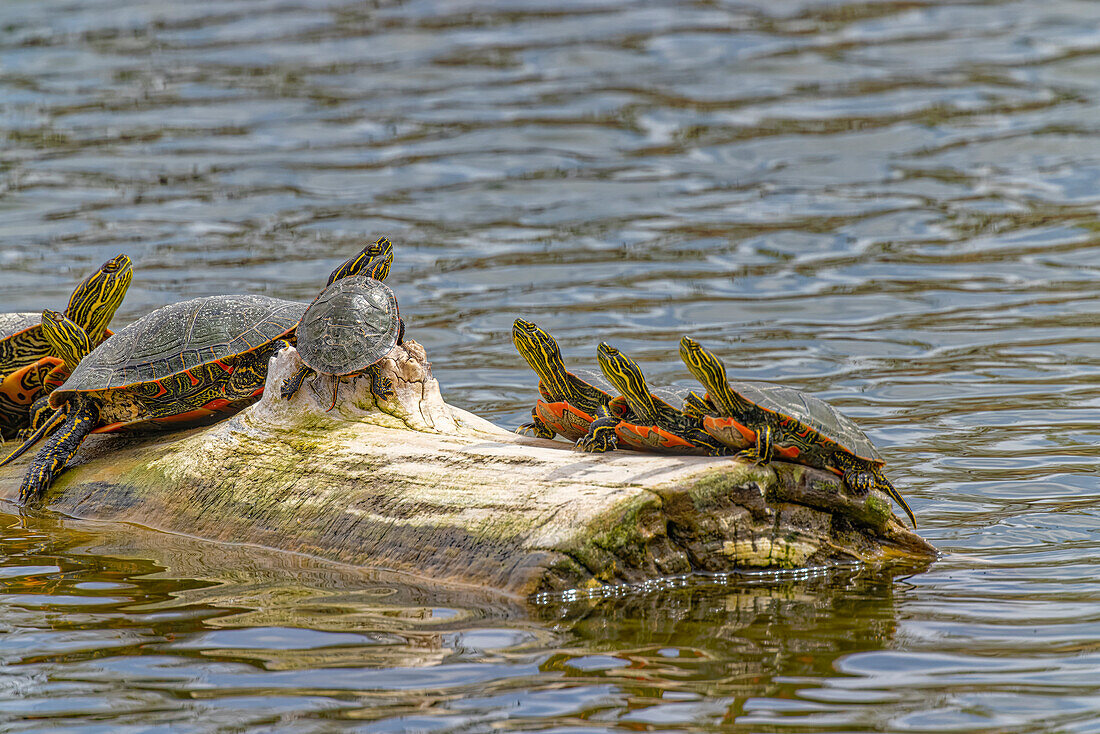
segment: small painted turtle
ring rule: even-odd
[[[639,450],[666,453],[720,456],[730,453],[728,448],[703,431],[697,418],[670,404],[669,399],[678,402],[700,400],[692,394],[677,395],[666,392],[664,398],[650,389],[637,363],[615,348],[602,342],[597,349],[597,356],[602,372],[621,394],[600,411],[585,437],[578,442],[577,449],[598,454],[624,445]]]
[[[885,462],[866,435],[853,421],[819,398],[788,387],[760,382],[729,381],[724,365],[719,358],[686,335],[680,342],[680,355],[689,370],[707,389],[706,401],[712,408],[702,414],[702,426],[707,433],[730,447],[741,450],[738,456],[758,463],[771,461],[773,456],[830,471],[842,477],[853,490],[863,493],[875,488],[893,498],[904,510],[915,528],[916,522],[913,512],[882,471]]]
[[[43,333],[40,313],[0,313],[0,440],[11,437],[27,425],[32,405],[44,392],[59,386],[74,365],[64,365]],[[111,334],[107,327],[123,299],[132,280],[132,263],[126,255],[121,254],[108,261],[80,283],[71,296],[64,314],[83,328],[94,347]]]
[[[377,279],[360,275],[338,279],[323,290],[304,313],[297,329],[297,349],[305,365],[284,381],[280,395],[289,400],[300,388],[305,377],[320,373],[333,376],[333,402],[329,409],[335,406],[341,376],[363,373],[369,377],[371,393],[380,401],[393,397],[392,381],[380,372],[380,363],[395,345],[402,343],[405,327],[399,315],[398,303],[392,290]]]
[[[574,441],[585,436],[599,409],[606,406],[612,399],[614,388],[598,373],[587,371],[570,371],[566,369],[558,344],[548,333],[533,323],[522,319],[515,319],[512,330],[513,343],[519,353],[540,378],[538,387],[542,400],[537,400],[532,410],[532,422],[517,427],[516,433],[551,439],[557,434]]]

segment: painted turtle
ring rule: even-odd
[[[680,355],[689,370],[707,389],[706,401],[712,409],[703,416],[702,425],[706,432],[728,446],[741,450],[738,456],[759,463],[771,461],[774,456],[833,472],[842,477],[853,490],[863,493],[875,488],[893,498],[904,510],[915,528],[916,522],[913,512],[881,470],[885,462],[866,435],[853,421],[819,398],[784,386],[758,382],[729,381],[722,360],[685,335],[681,340]]]
[[[178,428],[209,423],[233,413],[255,401],[263,392],[269,359],[280,347],[289,346],[307,304],[258,295],[203,297],[159,308],[121,330],[81,359],[67,381],[49,396],[49,405],[56,410],[40,428],[0,464],[5,464],[21,455],[43,436],[51,434],[32,462],[21,486],[21,500],[25,502],[41,497],[89,433]],[[373,257],[356,256],[333,271],[352,275],[364,268],[387,268],[392,259],[392,245],[382,239],[363,250],[376,253]],[[81,326],[63,318],[54,338],[72,343],[74,351],[79,353]]]
[[[0,313],[0,440],[11,437],[27,425],[32,403],[45,391],[59,386],[74,365],[64,365],[43,333],[41,315],[37,313]],[[126,255],[121,254],[108,261],[80,283],[71,296],[64,315],[82,327],[94,347],[111,334],[107,327],[123,299],[132,280],[132,263]]]
[[[532,421],[516,428],[517,433],[552,439],[556,433],[574,442],[585,436],[599,409],[612,401],[614,388],[601,376],[591,371],[570,371],[566,369],[557,343],[549,334],[533,323],[522,319],[515,319],[511,335],[516,349],[540,378],[539,389],[542,400],[538,400],[532,410]]]
[[[20,455],[44,434],[57,429],[36,455],[23,481],[20,498],[25,502],[41,496],[89,433],[178,428],[209,423],[244,407],[262,395],[269,357],[288,342],[307,304],[257,295],[202,297],[162,307],[127,326],[83,358],[63,385],[48,396],[55,413],[2,464]],[[68,320],[66,338],[78,326]]]
[[[280,395],[289,400],[300,388],[305,377],[320,373],[333,376],[333,402],[329,409],[335,406],[341,376],[362,373],[370,378],[371,392],[381,401],[393,396],[392,382],[379,370],[379,363],[395,345],[402,343],[405,327],[399,315],[398,303],[392,290],[376,278],[361,276],[340,278],[323,290],[304,313],[297,329],[297,349],[305,365],[283,383]]]
[[[637,363],[615,348],[602,342],[597,349],[597,356],[601,369],[607,378],[621,393],[599,412],[588,433],[577,445],[578,450],[594,453],[609,451],[622,445],[639,450],[669,453],[719,456],[730,453],[728,448],[701,429],[700,421],[695,417],[672,405],[668,400],[679,402],[700,400],[692,393],[681,395],[666,392],[663,397],[650,390]]]

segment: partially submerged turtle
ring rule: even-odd
[[[59,386],[75,364],[63,362],[43,333],[41,315],[37,313],[0,313],[0,439],[9,438],[27,425],[32,403],[45,391]],[[121,254],[111,259],[81,282],[71,296],[64,315],[82,328],[94,347],[111,333],[107,327],[124,297],[132,280],[132,263],[126,255]]]
[[[307,304],[258,295],[203,297],[158,308],[117,333],[83,358],[63,385],[48,396],[54,414],[0,465],[17,458],[44,435],[51,434],[33,460],[21,487],[20,499],[25,502],[40,498],[89,433],[178,428],[208,423],[235,412],[255,401],[263,393],[269,358],[276,350],[289,345]],[[383,274],[393,256],[389,241],[380,241],[363,250],[378,253],[371,259],[357,255],[334,271],[352,275],[368,267]],[[63,317],[53,338],[71,343],[73,351],[80,352],[82,327]]]
[[[365,374],[370,381],[371,391],[380,401],[393,396],[392,381],[381,373],[379,363],[395,345],[402,343],[405,327],[399,315],[398,304],[394,292],[377,278],[361,276],[340,278],[323,290],[304,313],[297,330],[297,350],[305,365],[283,383],[280,394],[285,399],[292,399],[306,377],[320,373],[333,376],[333,401],[329,411],[335,406],[341,377],[353,374]]]
[[[700,399],[692,393],[681,396],[667,393],[665,398],[651,391],[637,363],[615,348],[602,342],[597,349],[597,357],[602,371],[607,378],[621,393],[604,408],[590,426],[588,434],[577,443],[577,448],[584,452],[599,453],[615,449],[621,444],[638,450],[668,453],[718,456],[730,453],[727,447],[702,430],[700,422],[697,418],[670,404],[668,400],[693,402]]]
[[[904,510],[915,528],[916,524],[914,513],[882,472],[885,461],[862,430],[850,419],[819,398],[784,386],[757,382],[729,381],[722,360],[685,335],[681,340],[680,355],[689,370],[707,389],[706,401],[711,410],[699,410],[704,431],[732,448],[741,449],[739,457],[760,463],[771,461],[774,456],[830,471],[842,477],[853,490],[863,493],[875,488],[893,498]]]
[[[519,426],[515,432],[550,439],[556,434],[575,441],[585,436],[598,411],[612,400],[614,389],[602,376],[590,371],[570,371],[566,369],[558,344],[549,334],[533,323],[522,319],[515,319],[511,335],[516,349],[540,378],[538,390],[543,399],[536,402],[532,410],[532,422]]]

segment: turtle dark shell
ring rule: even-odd
[[[790,417],[813,429],[823,437],[836,443],[845,450],[862,458],[878,463],[886,463],[863,431],[849,418],[821,399],[789,387],[761,382],[729,381],[730,388],[759,407],[770,412]]]
[[[229,295],[202,297],[162,307],[127,326],[105,341],[80,362],[64,385],[51,395],[51,404],[59,405],[71,392],[122,388],[166,377],[217,360],[245,353],[269,343],[293,329],[306,309],[306,304],[258,295]]]
[[[381,360],[397,343],[400,327],[397,299],[392,290],[381,282],[369,277],[357,276],[339,279],[322,291],[303,315],[297,331],[297,349],[304,362],[319,373],[345,375],[361,371]]]

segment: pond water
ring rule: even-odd
[[[0,729],[6,732],[681,731],[1100,732],[1100,243],[1100,5],[1080,2],[678,2],[471,0],[453,2],[13,0],[0,6],[0,311],[62,306],[76,279],[119,251],[134,258],[135,279],[116,326],[176,299],[230,292],[310,299],[334,264],[383,233],[396,243],[392,283],[413,337],[425,345],[447,400],[509,427],[525,420],[537,381],[510,346],[510,322],[523,315],[557,335],[570,363],[592,365],[600,339],[638,358],[654,383],[690,383],[674,345],[687,332],[719,352],[740,377],[782,382],[826,397],[866,428],[942,558],[925,573],[896,578],[852,568],[785,578],[737,578],[614,599],[522,609],[512,603],[256,549],[228,547],[136,529],[18,515],[14,505],[0,505]]]

